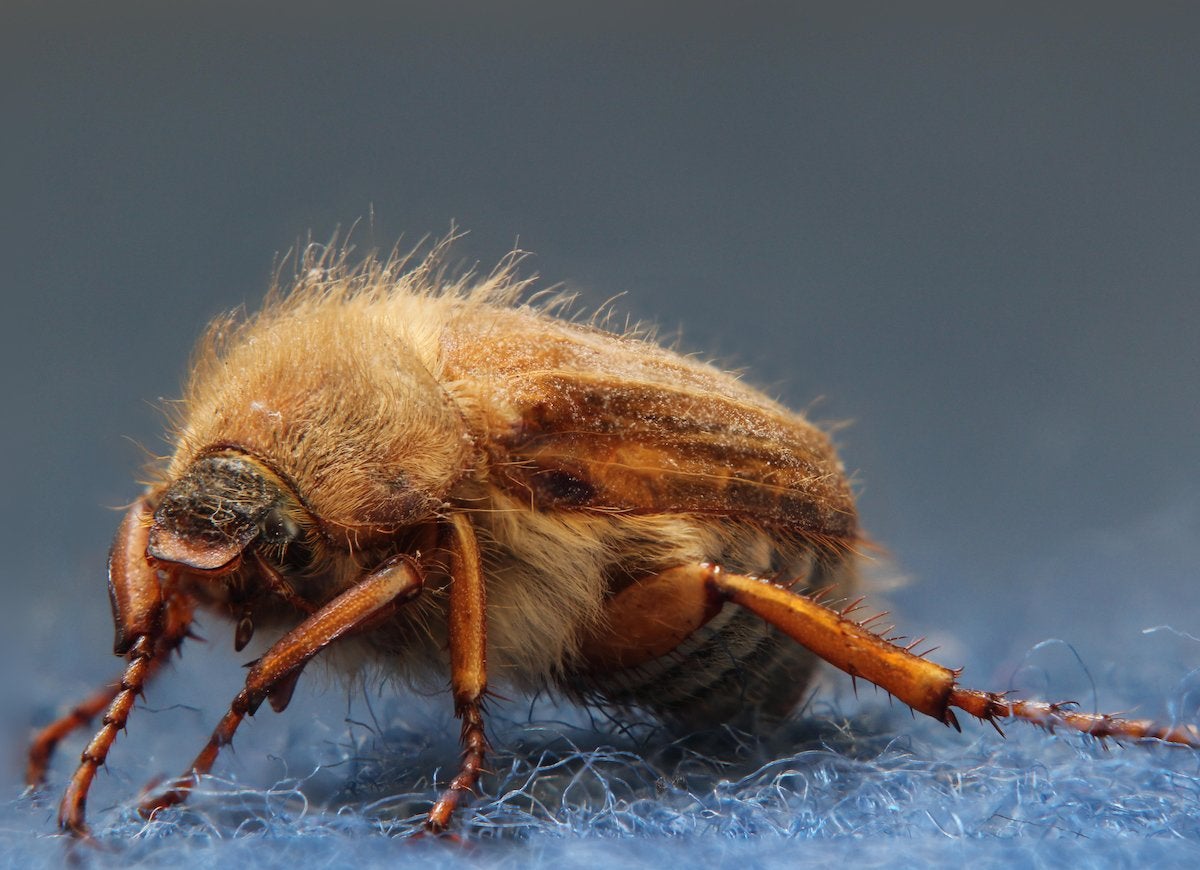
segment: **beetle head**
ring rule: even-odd
[[[146,554],[157,562],[181,566],[188,570],[205,573],[228,574],[240,567],[243,552],[255,541],[273,545],[286,545],[302,537],[306,512],[285,482],[259,461],[236,451],[224,451],[200,456],[162,494],[154,511]]]

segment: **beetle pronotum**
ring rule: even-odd
[[[861,539],[851,490],[828,437],[810,423],[728,374],[634,335],[615,335],[518,301],[526,283],[515,279],[513,260],[483,280],[445,279],[435,254],[411,267],[401,258],[348,267],[344,252],[313,248],[288,294],[273,294],[260,314],[214,323],[201,347],[173,428],[174,452],[122,520],[109,557],[109,586],[124,676],[39,733],[30,751],[28,780],[38,784],[60,739],[105,710],[102,727],[85,749],[60,806],[61,827],[84,834],[87,791],[143,687],[185,638],[197,607],[233,619],[238,650],[260,626],[283,632],[250,669],[240,692],[185,775],[143,803],[145,813],[179,802],[264,700],[283,711],[306,664],[327,647],[352,667],[367,655],[401,672],[448,674],[465,750],[460,769],[428,814],[427,829],[445,831],[456,806],[479,781],[487,749],[482,703],[490,683],[527,691],[548,688],[572,700],[648,709],[670,724],[712,724],[784,717],[799,700],[817,658],[881,687],[916,710],[957,728],[953,707],[990,722],[1010,717],[1105,737],[1158,739],[1199,746],[1198,729],[1077,712],[1069,705],[1017,700],[958,686],[957,674],[879,636],[849,608],[829,610],[814,590],[851,593]]]

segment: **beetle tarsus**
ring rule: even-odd
[[[87,795],[98,768],[104,764],[108,753],[118,733],[124,729],[130,710],[152,668],[154,643],[150,638],[143,636],[135,640],[129,652],[129,663],[120,682],[120,686],[103,717],[101,728],[82,752],[80,762],[60,804],[59,823],[61,829],[77,835],[85,835],[88,830],[85,820],[85,812]]]

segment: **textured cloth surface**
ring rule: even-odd
[[[528,866],[537,864],[654,866],[669,861],[760,865],[854,861],[856,866],[895,866],[896,862],[1109,866],[1187,863],[1200,855],[1200,754],[1157,744],[1105,748],[1089,740],[1013,724],[1006,738],[964,716],[962,735],[892,706],[868,688],[859,700],[835,677],[817,692],[805,712],[767,740],[718,731],[673,741],[650,723],[617,723],[546,703],[496,702],[491,731],[496,747],[480,800],[459,812],[455,825],[465,844],[408,838],[419,829],[422,813],[456,761],[455,726],[444,713],[444,700],[394,692],[334,691],[302,698],[281,717],[264,711],[248,724],[186,807],[145,823],[133,810],[140,785],[190,756],[216,715],[174,703],[139,709],[114,753],[108,776],[100,775],[89,809],[102,848],[81,847],[98,866],[231,866],[372,866],[401,861],[432,865]],[[8,804],[0,840],[7,865],[57,865],[70,847],[65,837],[52,836],[54,804],[71,762],[56,764],[52,789]],[[153,699],[210,690],[200,655]]]

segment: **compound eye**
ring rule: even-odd
[[[260,538],[268,544],[280,545],[289,543],[298,539],[301,534],[301,529],[297,522],[280,507],[276,506],[270,509],[260,521]]]

